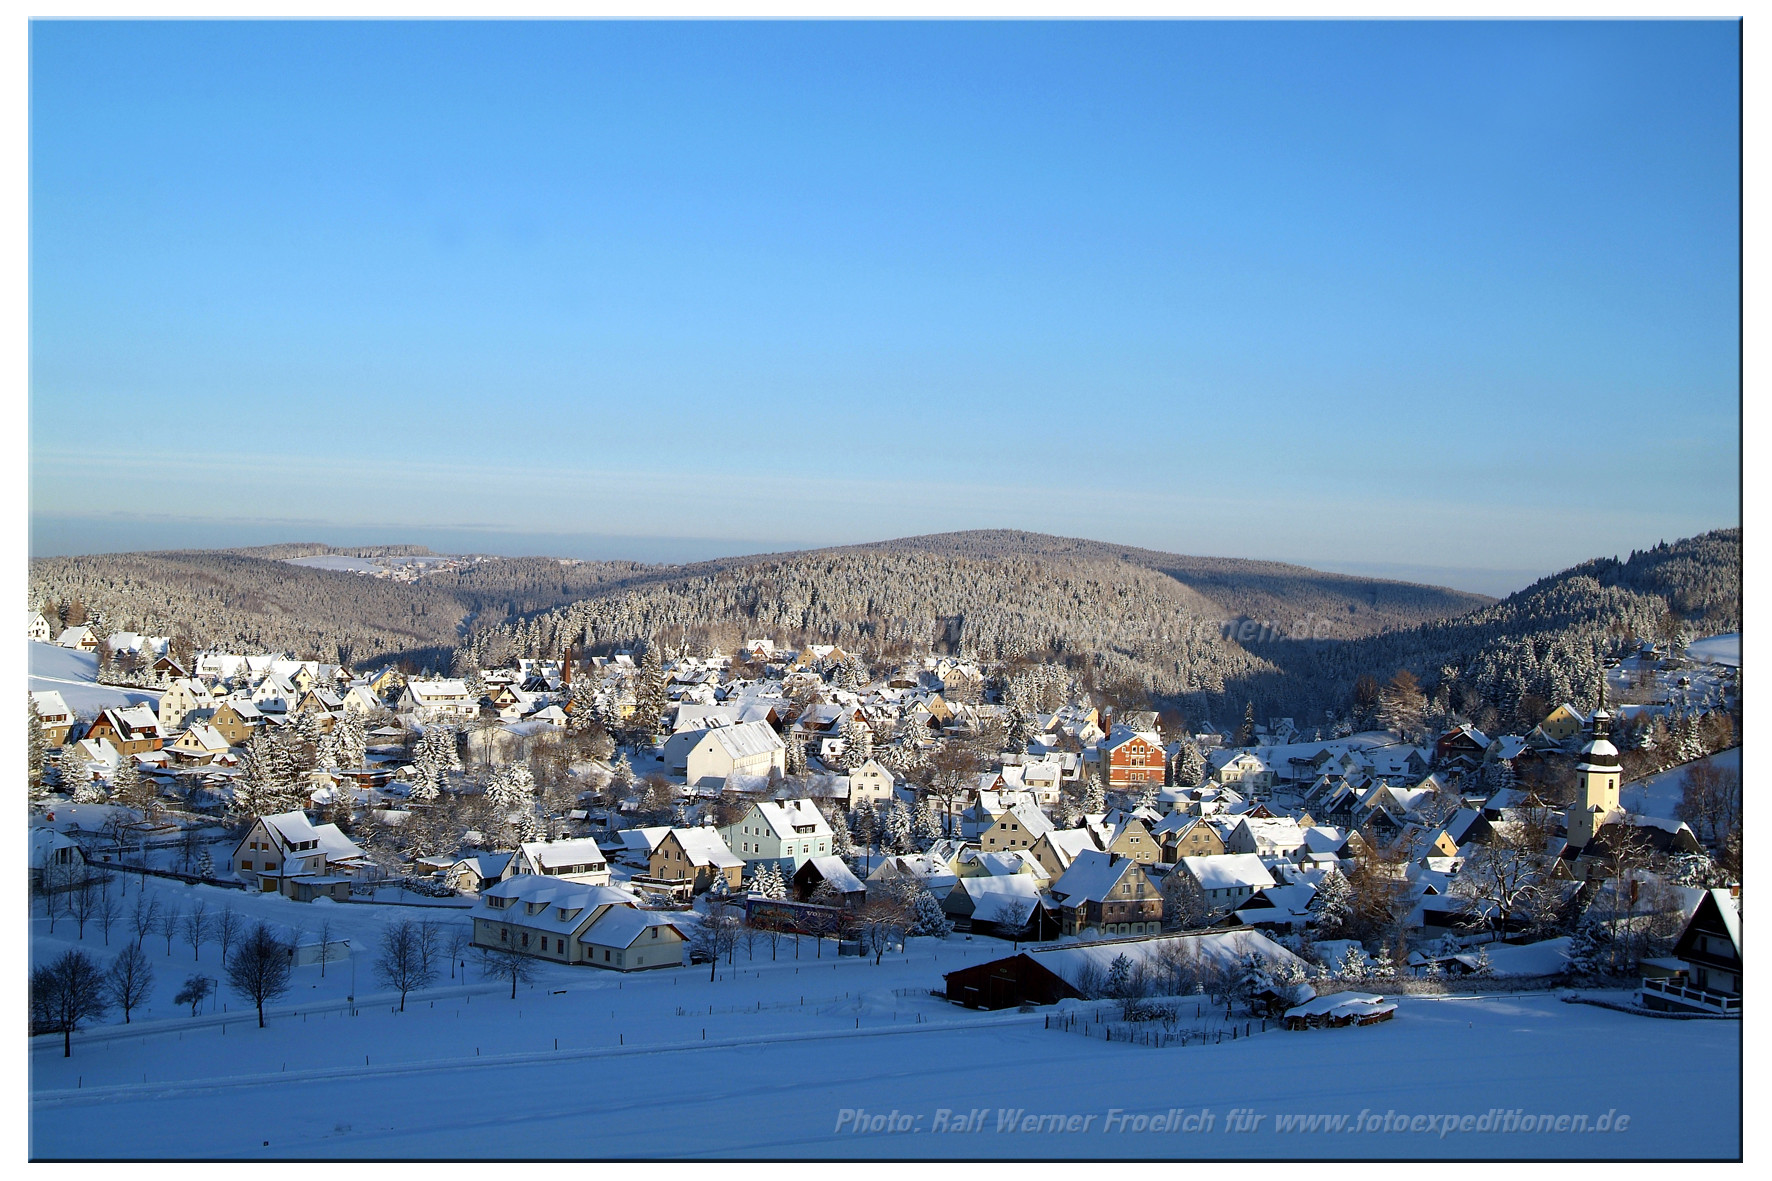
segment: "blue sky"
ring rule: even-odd
[[[1731,23],[515,24],[35,23],[31,32],[31,477],[34,552],[304,540],[420,540],[445,548],[674,559],[977,527],[1017,527],[1196,553],[1284,559],[1503,592],[1570,562],[1738,522],[1738,27]]]

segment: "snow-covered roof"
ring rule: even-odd
[[[533,864],[543,869],[581,865],[593,865],[605,862],[603,853],[595,840],[589,837],[581,837],[564,840],[532,842],[522,842],[520,848],[525,857]]]
[[[1029,915],[1040,900],[1039,882],[1029,875],[1009,875],[1005,876],[984,876],[960,879],[954,887],[964,891],[973,904],[972,918],[976,921],[993,922],[1008,921],[1003,912],[1012,908],[1025,906]]]
[[[779,735],[766,722],[755,721],[714,727],[704,736],[718,743],[731,758],[736,759],[765,754],[784,749],[784,745]]]
[[[1242,888],[1266,889],[1276,884],[1258,855],[1249,853],[1180,858],[1179,864],[1193,875],[1203,890]]]
[[[824,881],[840,892],[847,893],[865,892],[865,885],[853,872],[841,858],[831,855],[811,857],[809,862]]]
[[[1070,907],[1089,901],[1101,902],[1119,884],[1129,871],[1138,871],[1138,863],[1133,859],[1095,850],[1086,849],[1079,852],[1069,867],[1052,887],[1052,893]]]
[[[672,829],[668,826],[651,826],[621,830],[619,834],[625,849],[630,852],[649,855]]]
[[[629,906],[616,906],[607,911],[588,929],[580,936],[582,941],[609,947],[628,948],[649,929],[656,927],[667,927],[685,934],[677,919],[668,913],[642,910]]]
[[[702,827],[680,827],[669,830],[675,837],[691,864],[698,866],[712,865],[718,868],[727,868],[744,865],[743,860],[732,853],[715,828]]]
[[[1152,968],[1158,967],[1158,959],[1170,945],[1179,945],[1228,969],[1233,969],[1252,954],[1271,964],[1294,963],[1303,971],[1307,966],[1292,953],[1257,930],[1234,929],[1229,931],[1200,933],[1118,941],[1106,941],[1028,952],[1030,958],[1076,987],[1091,968],[1102,978],[1110,971],[1113,961],[1123,954],[1135,966],[1142,963]]]
[[[778,838],[786,840],[808,835],[817,836],[830,836],[830,829],[822,814],[810,799],[796,799],[777,802],[762,802],[755,805],[755,810],[770,827]],[[797,833],[795,829],[809,827],[810,833]]]

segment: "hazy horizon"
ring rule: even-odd
[[[743,540],[458,529],[339,526],[318,522],[236,522],[145,520],[136,518],[46,519],[32,516],[31,551],[32,558],[175,549],[238,549],[280,544],[313,543],[343,548],[379,545],[423,545],[441,554],[478,554],[677,564],[897,540],[918,533],[811,541],[753,539]],[[1453,567],[1403,561],[1371,562],[1323,558],[1309,560],[1272,552],[1221,553],[1169,546],[1151,546],[1119,536],[1059,535],[1186,555],[1287,563],[1335,573],[1430,585],[1501,598],[1545,576],[1593,558],[1626,554],[1689,535],[1656,537],[1611,553],[1583,553],[1553,567],[1510,569]],[[1019,527],[991,524],[970,529],[1014,529]]]

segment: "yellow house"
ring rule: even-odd
[[[1203,819],[1179,813],[1173,813],[1158,826],[1155,835],[1162,851],[1162,861],[1173,864],[1183,858],[1218,856],[1227,853],[1224,841],[1217,829]]]
[[[1161,846],[1140,819],[1134,817],[1128,819],[1119,829],[1106,851],[1131,859],[1142,866],[1154,864],[1161,860]]]
[[[998,852],[1013,849],[1031,849],[1039,839],[1055,829],[1053,823],[1036,808],[1026,804],[1017,804],[1002,813],[991,827],[981,834],[980,847],[984,852]]]
[[[1559,742],[1564,742],[1582,730],[1587,725],[1587,719],[1568,702],[1558,705],[1539,726],[1547,734]]]

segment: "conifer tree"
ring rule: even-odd
[[[913,827],[909,811],[901,799],[894,797],[887,811],[884,826],[884,848],[892,854],[905,854],[912,851],[913,839]]]
[[[28,777],[28,795],[30,799],[39,799],[47,794],[45,767],[47,752],[41,717],[33,698],[28,698],[29,709],[27,743]]]
[[[1173,763],[1173,784],[1182,787],[1191,787],[1198,786],[1202,780],[1205,772],[1205,761],[1198,747],[1191,738],[1183,737],[1180,741]]]
[[[926,850],[943,836],[943,827],[941,819],[936,809],[933,796],[927,792],[918,797],[913,820],[913,835],[914,845],[919,851]]]

